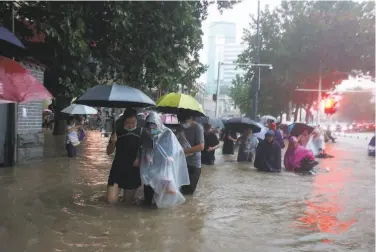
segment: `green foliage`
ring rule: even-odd
[[[236,75],[236,76],[232,83],[232,87],[230,89],[229,95],[234,102],[236,106],[238,106],[242,114],[246,114],[250,109],[250,101],[249,97],[250,91],[250,87],[249,82],[247,82],[245,78],[239,75]]]
[[[317,89],[320,72],[322,77],[323,89],[331,89],[343,76],[332,74],[334,70],[349,72],[355,69],[374,74],[375,62],[375,4],[371,2],[331,1],[284,1],[276,10],[270,10],[268,6],[261,12],[260,21],[260,39],[261,43],[260,56],[260,63],[273,65],[272,72],[262,67],[261,78],[260,113],[277,115],[288,110],[287,104],[290,99],[300,106],[309,108],[317,98],[317,92],[293,92],[297,87],[302,88]],[[248,72],[243,76],[246,81],[253,77],[255,67],[250,67],[257,62],[256,50],[257,46],[256,26],[258,21],[253,16],[249,29],[245,30],[243,39],[249,46],[238,58],[237,64]],[[239,107],[244,105],[235,102]]]
[[[78,96],[88,88],[99,83],[107,83],[116,82],[134,86],[144,90],[156,87],[160,90],[175,90],[179,82],[190,87],[207,68],[200,63],[198,53],[202,46],[202,35],[201,22],[206,18],[208,5],[214,3],[210,1],[165,1],[145,2],[141,1],[99,2],[41,2],[19,2],[15,3],[16,21],[16,33],[25,43],[31,56],[48,67],[45,80],[47,88],[56,96]],[[0,6],[0,22],[10,29],[11,26],[11,2],[2,2]],[[45,41],[37,43],[28,39],[33,34],[45,33]],[[217,6],[221,10],[231,7],[237,1],[220,1]],[[34,26],[34,31],[28,28],[25,22]],[[185,62],[182,67],[180,62]]]

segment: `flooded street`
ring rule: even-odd
[[[359,139],[339,138],[339,142],[328,146],[328,152],[336,157],[320,161],[320,168],[329,167],[330,172],[321,171],[315,176],[301,176],[290,173],[270,174],[256,172],[254,168],[232,162],[236,157],[222,157],[218,150],[217,163],[214,167],[203,167],[197,191],[193,197],[187,197],[187,203],[174,209],[154,210],[126,206],[122,204],[111,206],[104,201],[108,174],[112,158],[105,155],[107,139],[96,132],[89,132],[85,144],[81,146],[79,157],[72,159],[66,158],[62,139],[46,135],[46,159],[11,169],[0,168],[0,200],[1,204],[0,219],[0,251],[22,252],[41,251],[119,252],[130,251],[134,252],[213,251],[277,251],[374,251],[375,243],[374,223],[375,199],[374,159],[366,157],[366,147],[369,140]]]

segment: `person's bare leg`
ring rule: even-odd
[[[133,203],[134,199],[135,201],[135,196],[136,190],[124,190],[123,199],[124,202],[127,203]]]
[[[119,198],[119,190],[120,190],[117,184],[112,185],[114,186],[108,186],[107,189],[107,197],[108,203],[113,204],[117,203]]]

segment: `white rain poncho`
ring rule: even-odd
[[[141,155],[141,164],[140,168],[141,178],[144,184],[152,187],[155,193],[154,196],[154,201],[159,208],[165,208],[175,206],[184,203],[185,199],[178,189],[182,186],[190,184],[186,160],[183,150],[174,133],[168,128],[164,126],[160,117],[156,112],[151,112],[146,119],[146,124],[147,125],[151,123],[156,125],[157,134],[151,134],[151,130],[146,125],[145,136],[143,139]]]
[[[307,149],[311,150],[314,154],[315,156],[320,154],[320,151],[324,151],[325,149],[325,144],[324,137],[323,133],[316,129],[312,135],[311,135],[309,140],[307,144]]]

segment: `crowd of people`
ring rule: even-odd
[[[135,199],[136,190],[143,185],[145,207],[155,206],[163,208],[181,204],[185,201],[184,195],[192,195],[196,190],[201,174],[201,165],[213,165],[215,161],[215,152],[220,146],[220,140],[223,140],[222,155],[235,155],[235,146],[239,146],[237,161],[251,164],[260,171],[271,172],[280,172],[282,168],[282,149],[286,148],[281,132],[273,121],[268,122],[268,129],[263,140],[256,138],[251,128],[246,128],[239,138],[237,132],[227,128],[220,134],[208,123],[202,125],[196,122],[192,116],[182,114],[178,115],[179,124],[175,131],[165,126],[158,113],[151,111],[146,117],[142,126],[138,125],[137,111],[130,109],[126,109],[116,122],[114,131],[111,136],[107,146],[107,154],[115,156],[109,174],[107,196],[109,204],[119,202],[120,191],[124,190],[123,197],[124,202],[132,203]],[[288,145],[283,162],[286,170],[294,172],[308,172],[319,163],[314,160],[324,153],[322,134],[316,129],[311,135],[306,130],[298,137],[290,136]],[[72,157],[76,155],[76,146],[80,143],[82,125],[77,124],[77,119],[70,118],[67,128],[67,146],[68,156]]]

